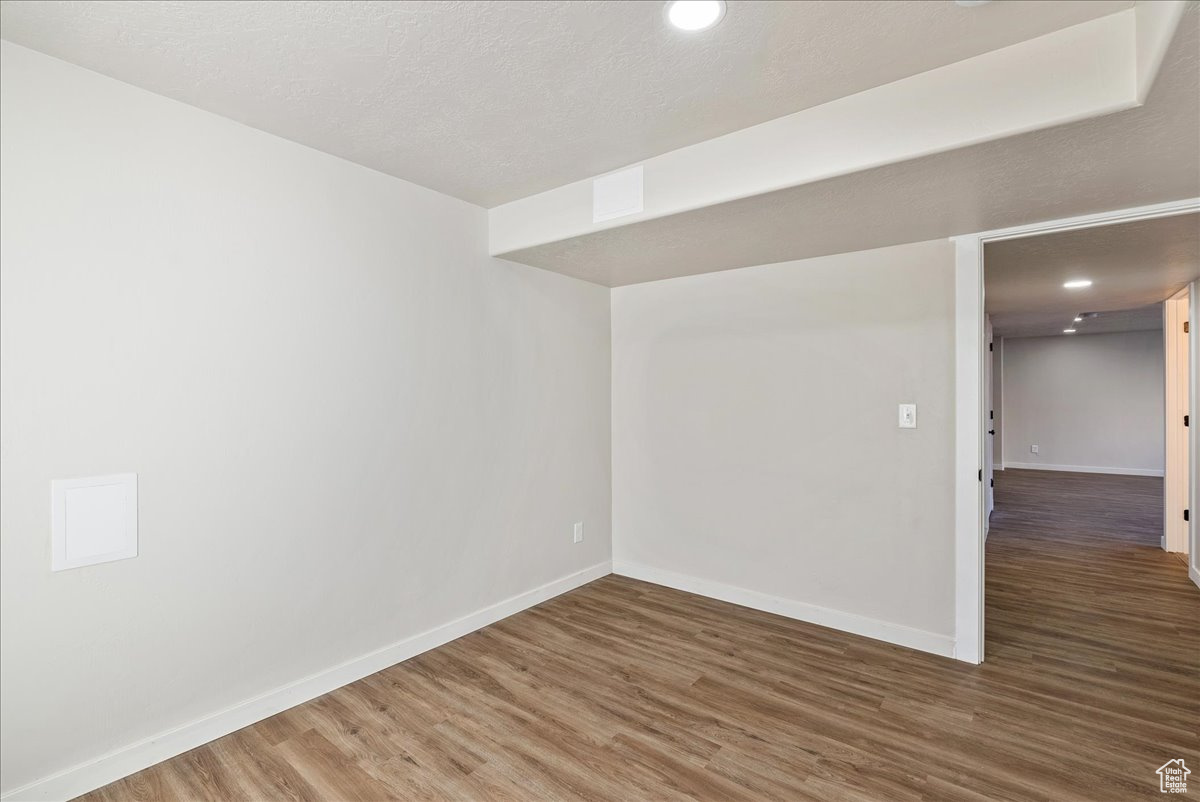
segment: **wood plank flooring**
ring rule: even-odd
[[[987,546],[987,662],[979,668],[632,580],[609,577],[89,794],[86,800],[569,800],[1114,800],[1160,797],[1155,769],[1171,758],[1185,758],[1200,798],[1200,592],[1188,581],[1184,564],[1159,550],[1161,479],[1009,470],[997,474],[997,508]]]

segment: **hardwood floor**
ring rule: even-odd
[[[1161,479],[1009,470],[997,474],[997,508],[987,546],[987,662],[977,667],[623,578],[609,577],[94,792],[86,800],[383,800],[387,799],[800,800],[1110,800],[1160,797],[1155,769],[1172,758],[1184,758],[1200,794],[1200,596],[1180,562],[1159,550]]]

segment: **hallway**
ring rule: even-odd
[[[1127,777],[1131,792],[1147,792],[1142,776],[1170,758],[1183,757],[1189,766],[1200,763],[1200,591],[1189,581],[1183,560],[1158,548],[1162,527],[1162,480],[1158,478],[1009,469],[996,472],[996,506],[987,543],[986,672],[995,681],[1003,674],[1022,674],[1020,681],[1039,702],[1045,723],[1076,718],[1063,754],[1089,755],[1097,770]]]

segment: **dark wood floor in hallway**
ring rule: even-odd
[[[1161,479],[1008,470],[997,475],[997,509],[987,547],[987,663],[977,667],[615,576],[599,581],[95,792],[87,800],[188,800],[581,799],[604,800],[1117,800],[1161,797],[1155,768],[1183,757],[1200,788],[1200,594],[1188,580],[1184,564],[1159,550]]]

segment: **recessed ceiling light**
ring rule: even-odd
[[[1062,330],[1064,334],[1071,334],[1076,333],[1076,329],[1072,328]]]
[[[1079,316],[1076,316],[1073,320],[1074,323],[1082,322],[1083,318]]]
[[[726,7],[724,0],[671,0],[665,6],[665,15],[670,24],[681,30],[692,32],[707,29],[719,23],[725,15]]]
[[[1066,281],[1063,285],[1063,288],[1074,289],[1090,287],[1093,283],[1092,280],[1082,279]]]

